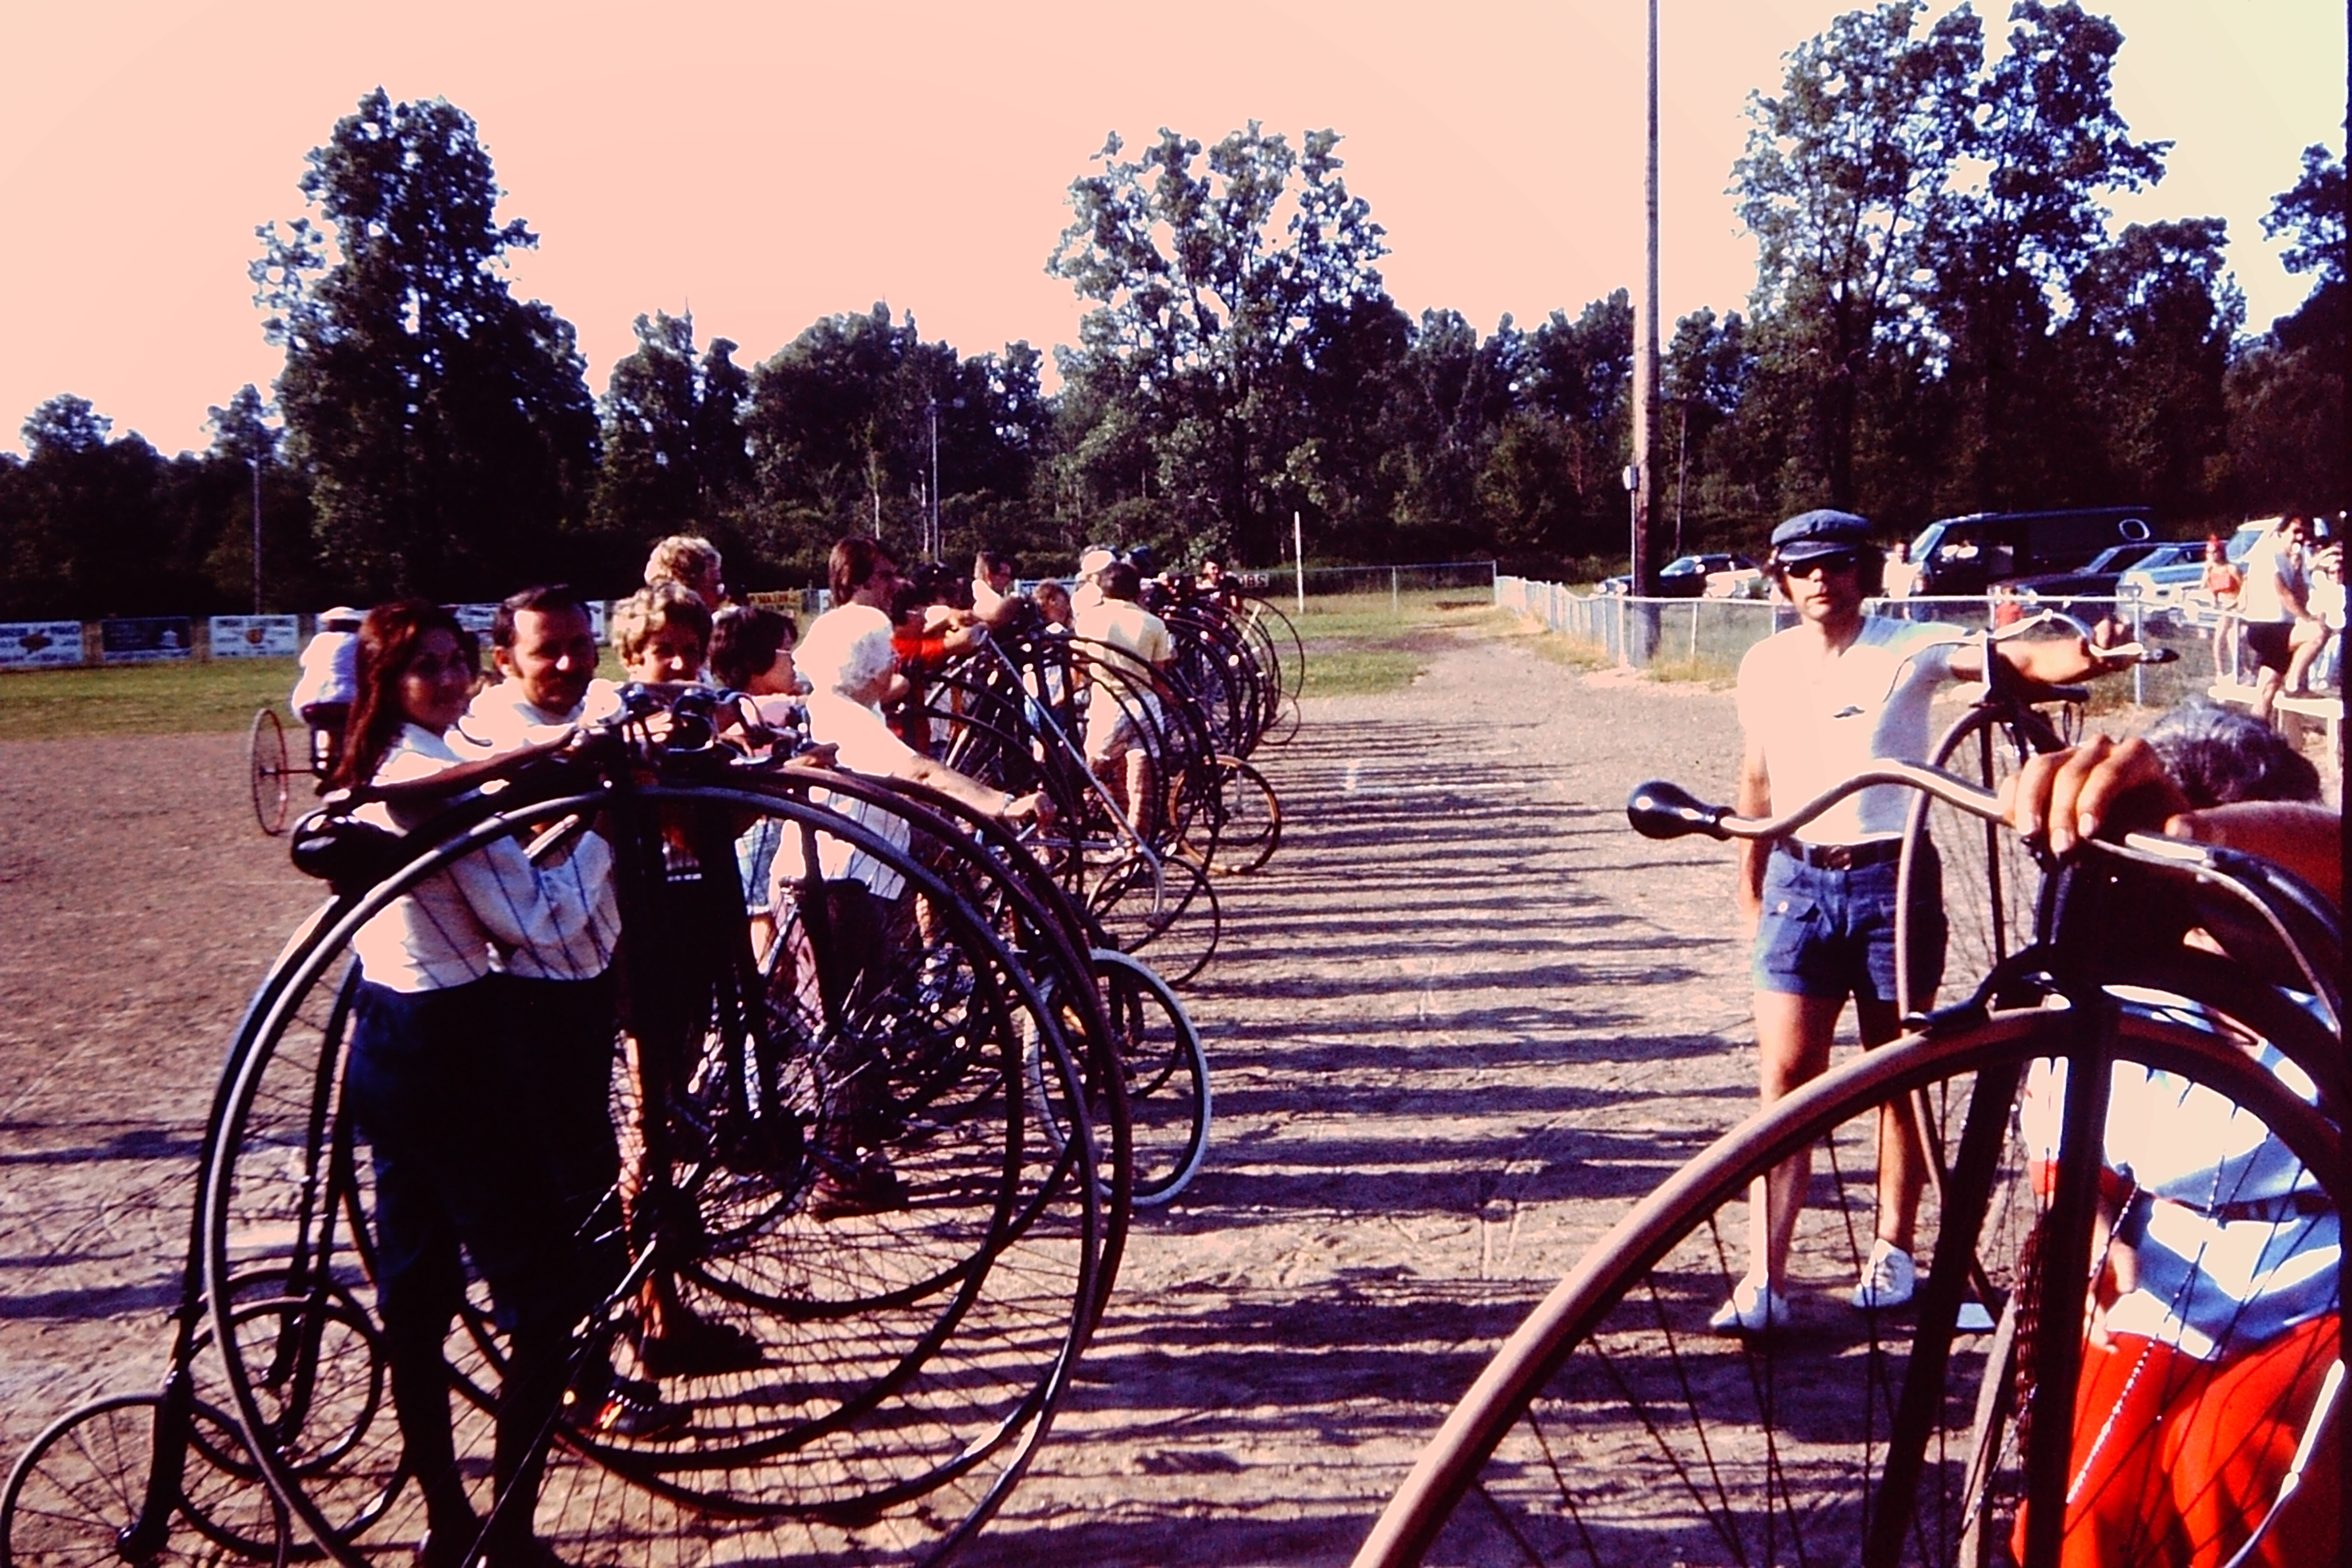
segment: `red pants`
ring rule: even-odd
[[[2118,1334],[2105,1350],[2086,1343],[2075,1412],[2073,1479],[2062,1563],[2065,1568],[2114,1568],[2120,1564],[2160,1563],[2171,1568],[2220,1568],[2271,1511],[2326,1371],[2340,1352],[2340,1319],[2332,1314],[2302,1325],[2255,1350],[2218,1362],[2200,1362],[2144,1339]],[[2335,1562],[2341,1507],[2337,1457],[2345,1410],[2340,1405],[2296,1492],[2248,1562],[2273,1568]],[[2011,1550],[2023,1556],[2026,1526],[2021,1511]]]

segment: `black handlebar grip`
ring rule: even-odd
[[[1729,837],[1721,827],[1722,819],[1730,814],[1729,807],[1706,805],[1679,785],[1664,780],[1652,780],[1636,786],[1627,801],[1627,816],[1635,832],[1654,839],[1671,839],[1696,832],[1719,839]]]

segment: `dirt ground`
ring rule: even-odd
[[[1209,1166],[1172,1207],[1139,1215],[1115,1298],[1047,1445],[972,1556],[979,1561],[1248,1564],[1344,1563],[1426,1437],[1505,1334],[1601,1230],[1753,1103],[1742,947],[1734,931],[1728,850],[1708,843],[1651,844],[1626,829],[1622,805],[1635,782],[1663,775],[1723,799],[1737,759],[1729,694],[1559,668],[1512,639],[1463,637],[1407,691],[1311,703],[1297,740],[1261,759],[1286,814],[1282,849],[1262,873],[1224,882],[1220,957],[1188,996],[1212,1052],[1216,1117]],[[0,1452],[12,1457],[47,1419],[92,1393],[152,1386],[165,1346],[206,1098],[243,999],[317,892],[253,826],[243,798],[241,736],[0,745]]]

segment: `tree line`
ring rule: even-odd
[[[1627,291],[1482,332],[1455,310],[1402,310],[1381,278],[1389,237],[1347,183],[1336,132],[1271,133],[1255,122],[1211,145],[1169,130],[1138,149],[1112,135],[1070,186],[1071,222],[1045,262],[1087,306],[1047,395],[1043,353],[1024,342],[968,356],[887,306],[821,319],[763,361],[662,310],[637,318],[635,347],[593,397],[571,323],[509,289],[503,258],[538,243],[525,221],[500,216],[492,163],[469,117],[446,101],[396,103],[375,90],[309,157],[303,217],[263,226],[252,280],[285,365],[268,399],[248,385],[213,411],[211,449],[168,459],[70,394],[41,405],[23,426],[28,458],[0,454],[0,616],[242,609],[250,600],[253,474],[260,473],[265,597],[287,609],[404,592],[477,599],[554,571],[593,587],[625,587],[654,536],[695,529],[720,542],[740,587],[812,583],[834,538],[859,531],[960,556],[983,543],[1051,565],[1097,540],[1153,544],[1163,559],[1276,560],[1298,515],[1315,559],[1370,562],[1492,555],[1531,574],[1577,573],[1623,554],[1635,317]],[[1754,544],[1773,518],[1815,504],[1852,507],[1895,531],[1966,510],[2132,501],[2183,529],[2290,506],[2333,510],[2347,500],[2346,165],[2315,146],[2263,224],[2315,288],[2297,311],[2250,333],[2219,218],[2192,216],[2109,230],[2107,199],[2161,180],[2168,144],[2134,139],[2112,102],[2120,31],[2076,5],[2020,0],[1997,51],[1966,6],[1927,24],[1919,0],[1883,0],[1792,50],[1777,91],[1751,95],[1749,145],[1730,174],[1740,216],[1759,244],[1758,284],[1743,310],[1684,316],[1666,344],[1659,545]]]

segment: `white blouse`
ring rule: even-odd
[[[367,981],[408,993],[450,988],[499,971],[523,978],[584,980],[602,974],[611,963],[619,931],[609,845],[592,829],[577,835],[565,851],[536,866],[514,837],[495,838],[394,900],[366,923],[352,941]],[[373,778],[377,784],[428,778],[462,760],[444,737],[415,724],[404,725]],[[396,813],[383,802],[371,802],[354,815],[383,827],[406,832],[431,813]]]

